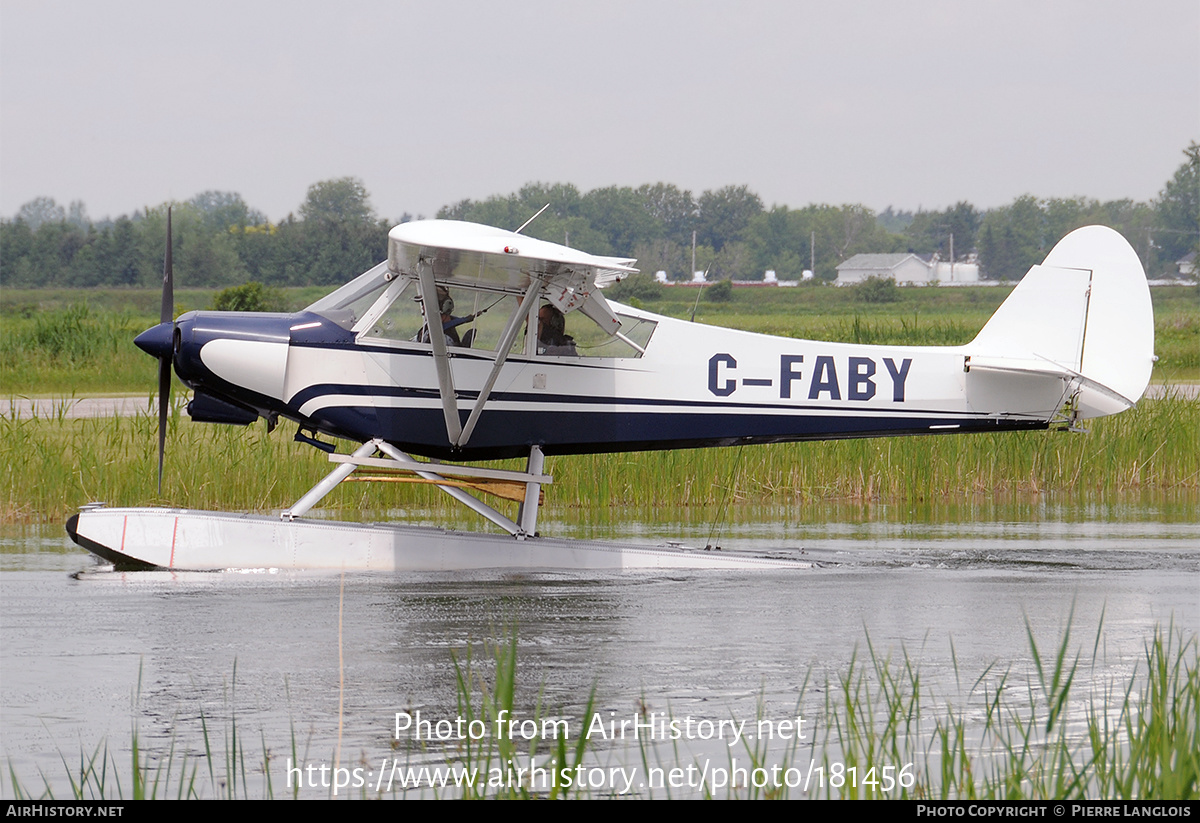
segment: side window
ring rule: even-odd
[[[535,350],[539,356],[561,358],[640,358],[656,328],[656,322],[627,315],[617,315],[622,322],[621,333],[612,336],[579,311],[563,315],[544,302],[535,315],[539,333],[536,340],[528,340],[530,332],[522,317],[520,330],[514,335],[509,354]],[[441,330],[448,348],[468,348],[481,352],[495,352],[500,345],[504,330],[522,300],[517,295],[475,288],[463,288],[437,285],[437,299]],[[428,344],[430,340],[423,314],[416,280],[393,284],[394,289],[363,314],[361,337]]]
[[[617,315],[622,321],[622,332],[627,339],[643,350],[647,348],[657,325],[655,321],[637,318],[626,315]],[[637,353],[630,356],[640,357],[643,351],[637,351]]]
[[[539,354],[546,356],[571,356],[589,358],[639,358],[648,344],[656,326],[655,322],[626,315],[618,315],[622,323],[621,335],[610,335],[580,312],[573,312],[562,318],[564,329],[559,337],[547,336],[545,343],[539,345]]]
[[[452,323],[456,323],[456,328],[462,346],[485,351],[496,351],[507,323],[520,304],[520,298],[516,296],[478,290],[462,290],[450,289],[455,305]],[[522,335],[517,333],[510,348],[510,353],[520,350]]]
[[[448,348],[469,348],[479,350],[495,350],[499,343],[505,326],[520,302],[515,296],[471,289],[451,288],[439,284],[437,288],[437,297],[443,332]],[[429,343],[416,282],[411,282],[363,334],[367,337],[423,343]],[[513,344],[514,349],[520,346],[521,336],[517,335]]]

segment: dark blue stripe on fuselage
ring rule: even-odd
[[[449,448],[442,409],[341,407],[326,409],[313,416],[336,430],[354,432],[358,426],[366,426],[355,439],[365,440],[377,435],[414,454],[453,460],[485,460],[524,456],[532,444],[539,444],[546,454],[576,454],[738,445],[779,442],[976,431],[996,431],[1047,428],[1045,423],[1037,421],[889,416],[868,417],[760,414],[723,415],[713,412],[663,411],[627,413],[570,410],[537,412],[492,410],[485,411],[469,443],[461,451]],[[931,430],[931,426],[954,426],[958,428]]]

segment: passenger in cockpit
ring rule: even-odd
[[[573,338],[565,333],[565,318],[562,312],[555,306],[547,304],[540,307],[538,315],[538,354],[561,356],[578,356],[575,342]]]

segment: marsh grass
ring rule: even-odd
[[[103,741],[90,754],[81,748],[77,761],[59,753],[70,799],[83,801],[126,800],[248,799],[258,796],[273,800],[274,792],[270,774],[270,754],[264,739],[260,755],[249,754],[240,734],[235,709],[231,709],[229,718],[223,727],[219,754],[205,714],[200,713],[202,754],[190,756],[179,750],[173,734],[163,752],[160,747],[146,747],[137,722],[139,697],[142,691],[141,670],[133,700],[133,715],[127,759]],[[19,800],[67,799],[55,795],[52,778],[40,771],[41,792],[36,794],[24,785],[10,761],[7,775],[12,798]],[[237,703],[232,690],[229,699],[231,707]],[[295,757],[295,737],[293,733],[292,744]],[[232,683],[236,683],[236,663]],[[260,786],[256,777],[264,775]],[[207,771],[207,783],[201,776]]]
[[[1029,432],[890,438],[713,449],[552,457],[546,462],[555,482],[546,488],[545,516],[551,519],[580,508],[596,512],[613,509],[651,514],[663,508],[704,510],[705,518],[744,506],[808,507],[826,502],[920,504],[1027,498],[1048,493],[1071,495],[1082,501],[1110,502],[1147,493],[1192,499],[1200,489],[1200,401],[1173,395],[1161,400],[1145,400],[1129,412],[1090,422],[1091,433]],[[160,505],[238,511],[271,511],[289,507],[331,468],[323,454],[291,439],[291,426],[267,433],[262,423],[246,428],[195,424],[181,412],[181,398],[171,413],[162,496],[156,490],[156,420],[149,397],[145,413],[129,418],[68,419],[60,412],[36,420],[0,413],[0,521],[37,522],[61,519],[86,502],[101,500],[112,505]],[[433,487],[345,483],[321,502],[323,516],[358,520],[364,512],[383,513],[390,519],[410,519],[414,512],[450,525],[474,525],[477,521]],[[521,469],[519,460],[498,464]]]
[[[3,389],[6,395],[26,395],[57,389],[62,393],[138,389],[146,385],[146,358],[133,344],[134,337],[149,326],[143,317],[131,313],[92,309],[85,303],[75,303],[60,309],[33,313],[27,317],[6,317],[0,325],[0,372],[3,376]]]
[[[468,736],[447,759],[448,766],[476,776],[474,780],[455,790],[464,799],[568,799],[587,793],[558,779],[531,782],[511,779],[513,765],[539,766],[550,772],[572,771],[583,764],[588,751],[588,738],[581,734],[572,742],[563,734],[546,739],[538,735],[520,736],[490,733],[477,740]],[[473,664],[470,646],[462,655],[452,654],[455,674],[458,716],[469,728],[472,721],[482,721],[488,730],[502,729],[505,722],[519,716],[517,700],[518,678],[518,633],[514,630],[507,641],[485,644],[494,662],[494,675],[491,681]],[[530,720],[537,727],[552,728],[557,716],[549,713],[540,693]],[[594,713],[595,691],[594,685],[577,721],[586,730]]]
[[[863,769],[882,762],[917,764],[913,785],[892,796],[947,799],[1046,799],[1050,798],[1195,799],[1200,775],[1200,743],[1197,739],[1200,698],[1200,664],[1196,639],[1174,629],[1159,627],[1144,649],[1143,666],[1123,682],[1107,681],[1097,688],[1078,685],[1082,678],[1094,683],[1078,652],[1072,650],[1070,628],[1047,654],[1027,628],[1033,669],[1023,681],[1013,668],[989,667],[971,686],[964,709],[949,704],[931,711],[932,689],[922,684],[919,668],[906,655],[896,664],[871,652],[865,665],[853,664],[828,693],[824,764],[833,766],[829,753]],[[826,787],[829,797],[882,797],[878,786]],[[1100,642],[1098,630],[1090,664],[1094,671]]]
[[[990,664],[964,690],[957,660],[952,661],[955,682],[945,696],[922,673],[919,662],[904,651],[895,659],[866,640],[864,654],[855,653],[843,673],[817,681],[809,671],[799,682],[797,713],[809,717],[811,734],[776,749],[758,739],[729,754],[727,775],[734,776],[736,756],[751,778],[691,786],[665,795],[762,799],[790,798],[1193,800],[1200,796],[1200,656],[1197,639],[1172,626],[1156,627],[1130,672],[1118,676],[1102,657],[1102,618],[1087,656],[1074,644],[1070,624],[1051,648],[1040,645],[1027,623],[1029,659]],[[72,762],[62,757],[72,799],[275,798],[269,749],[263,736],[261,753],[249,752],[232,710],[221,742],[214,741],[202,716],[203,757],[178,755],[174,738],[163,753],[145,751],[134,719],[127,763],[104,743]],[[420,758],[476,775],[472,781],[418,792],[421,797],[518,799],[591,797],[589,790],[537,787],[488,776],[514,764],[538,762],[571,770],[622,753],[597,751],[584,733],[573,740],[514,739],[493,735],[462,741],[440,752],[421,749]],[[474,665],[470,648],[453,657],[459,717],[488,723],[517,716],[530,701],[519,695],[518,641],[515,632],[507,640],[484,644],[495,667]],[[693,755],[676,743],[665,749],[641,743],[623,753],[626,767],[640,762],[643,772],[686,765]],[[42,772],[41,790],[26,788],[10,762],[7,789],[15,799],[53,799],[52,781]],[[575,727],[588,729],[597,697],[593,687]],[[539,691],[532,718],[550,718]],[[365,787],[354,797],[381,797]],[[778,781],[757,780],[774,770]],[[293,727],[291,748],[296,763],[296,735]],[[381,796],[408,796],[402,788]],[[765,717],[761,699],[757,719]]]
[[[1139,663],[1125,678],[1104,678],[1100,630],[1088,657],[1073,646],[1070,627],[1050,650],[1041,646],[1027,627],[1030,659],[989,666],[964,690],[958,681],[945,697],[922,673],[920,663],[903,650],[897,659],[876,649],[867,637],[864,655],[856,651],[843,673],[818,683],[805,676],[797,713],[807,717],[814,732],[806,743],[795,739],[778,749],[758,739],[729,755],[725,773],[674,745],[667,756],[644,743],[639,748],[643,768],[688,762],[720,779],[690,792],[706,798],[771,799],[795,798],[852,799],[1027,800],[1057,799],[1184,800],[1200,798],[1200,656],[1195,639],[1172,627],[1156,627]],[[725,780],[741,768],[739,782]],[[667,797],[690,793],[666,790]],[[961,673],[953,661],[956,682]]]

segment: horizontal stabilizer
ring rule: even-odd
[[[1029,378],[1051,378],[1040,381],[1049,387],[1049,396],[1053,397],[1055,390],[1059,391],[1059,399],[1056,405],[1042,409],[1046,414],[1053,414],[1071,394],[1076,396],[1081,417],[1095,417],[1119,413],[1133,407],[1137,401],[1124,397],[1112,389],[1074,370],[1069,369],[1047,360],[1033,360],[1013,358],[978,356],[967,356],[966,371],[977,376],[991,373],[1002,379],[1006,376],[1023,376]]]

